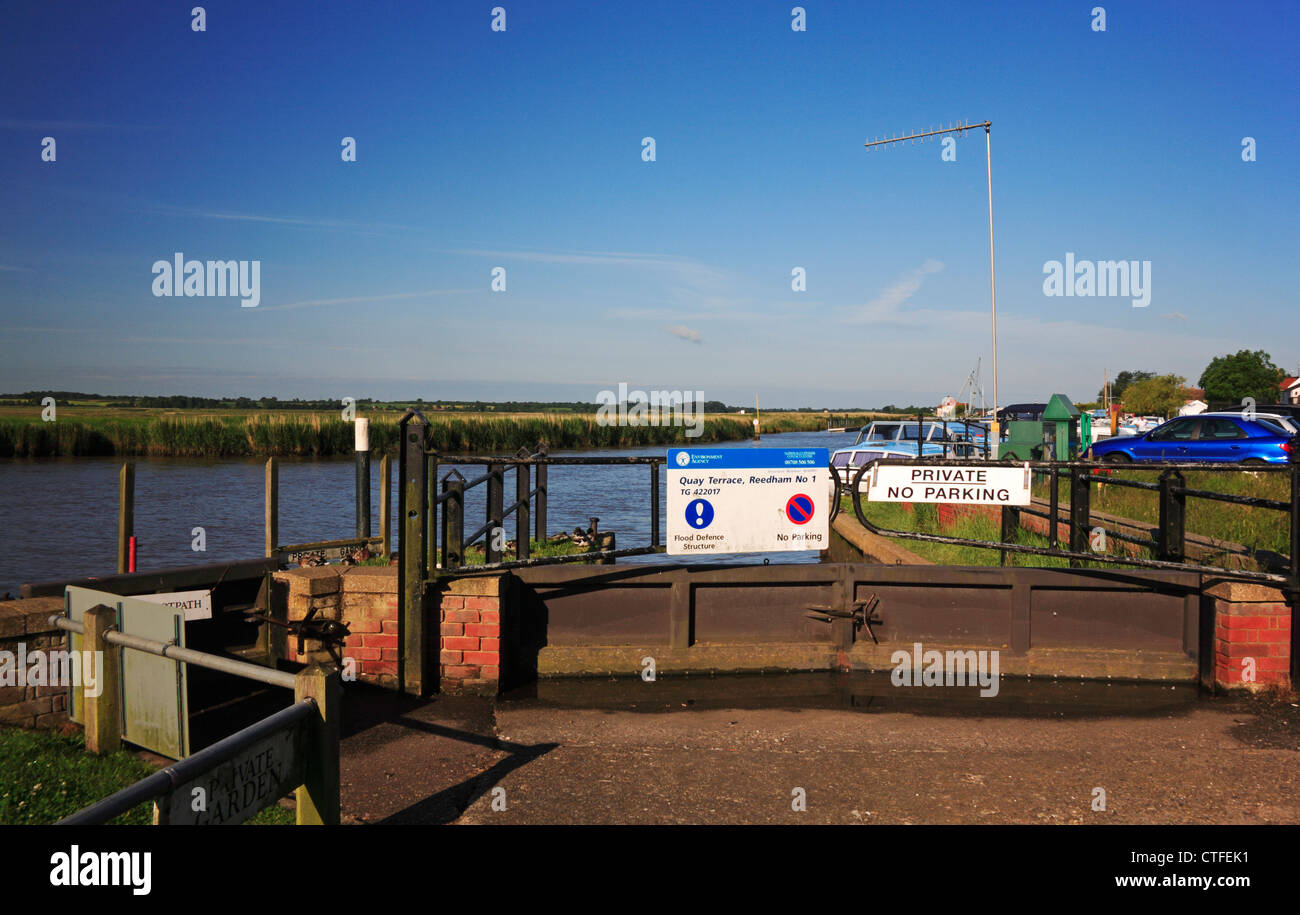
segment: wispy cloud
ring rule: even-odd
[[[689,301],[694,309],[705,301],[710,307],[724,301],[729,302],[740,284],[726,271],[691,258],[675,255],[618,251],[608,252],[578,250],[496,249],[447,249],[437,253],[496,258],[502,261],[517,260],[550,264],[608,266],[638,268],[658,272],[667,277],[666,292],[682,301]]]
[[[664,328],[667,333],[684,340],[698,344],[702,342],[701,334],[697,331],[681,325],[672,325]]]
[[[891,316],[897,313],[902,305],[910,299],[922,286],[925,276],[942,271],[944,267],[944,263],[930,258],[919,267],[900,278],[880,292],[875,298],[865,305],[853,310],[849,319],[856,322],[877,321]]]
[[[249,222],[298,228],[318,228],[368,232],[427,232],[429,228],[425,227],[377,222],[366,222],[229,211],[167,205],[153,205],[150,210],[164,215],[226,221]]]
[[[396,300],[415,299],[433,296],[467,294],[482,290],[460,289],[436,289],[414,292],[323,299],[304,300],[277,305],[263,306],[249,310],[258,312],[356,304],[371,303]]]
[[[1188,321],[1189,319],[1187,315],[1180,312],[1171,312],[1162,314],[1161,317],[1173,320]]]

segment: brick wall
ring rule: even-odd
[[[441,613],[439,656],[443,692],[472,692],[482,694],[495,694],[500,687],[503,654],[501,648],[502,629],[501,624],[502,599],[508,576],[495,575],[449,579],[439,582]]]
[[[63,612],[65,602],[61,596],[0,602],[0,651],[14,652],[15,658],[22,642],[28,655],[35,651],[68,650],[67,638],[64,632],[51,626],[48,621],[50,615]],[[0,685],[0,724],[28,727],[53,727],[66,722],[67,686]]]
[[[1272,685],[1289,686],[1291,612],[1282,592],[1260,585],[1238,582],[1224,582],[1205,591],[1215,602],[1215,636],[1214,640],[1216,685],[1226,688],[1255,688]],[[1254,661],[1254,682],[1244,679],[1247,671],[1246,658]]]
[[[325,566],[278,571],[275,576],[285,590],[289,620],[301,619],[313,608],[318,608],[317,616],[346,621],[351,631],[342,653],[353,661],[358,680],[391,688],[398,687],[398,630],[399,608],[396,567]],[[438,654],[441,691],[495,694],[500,686],[502,664],[501,627],[502,600],[508,576],[500,575],[440,579],[436,590],[437,617],[429,619],[430,651]],[[296,652],[296,639],[289,639],[287,657],[292,661],[305,661]]]

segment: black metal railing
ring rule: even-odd
[[[1101,562],[1145,568],[1201,572],[1228,578],[1281,586],[1290,596],[1300,595],[1300,463],[1241,465],[1187,462],[1145,462],[1129,465],[1083,461],[977,461],[934,457],[882,459],[854,469],[851,480],[832,467],[835,494],[831,508],[832,518],[839,512],[840,496],[848,490],[857,519],[867,531],[887,537],[1000,550],[1004,565],[1007,552],[1068,559],[1072,567]],[[861,486],[865,474],[877,466],[919,464],[930,466],[1029,468],[1049,483],[1049,506],[1046,512],[1025,506],[1003,506],[1001,540],[993,541],[881,528],[868,521],[863,508]],[[1290,551],[1287,574],[1226,568],[1187,561],[1186,501],[1191,497],[1287,513],[1290,525]],[[1156,492],[1160,514],[1154,538],[1142,538],[1092,523],[1091,484],[1097,483]],[[1251,473],[1287,473],[1290,478],[1290,501],[1238,495],[1187,487],[1184,472]],[[1048,519],[1048,547],[1013,543],[1015,511]],[[1110,538],[1152,550],[1156,559],[1090,550],[1090,535],[1099,528]],[[1068,548],[1060,547],[1057,527],[1063,520],[1059,508],[1061,478],[1070,487],[1067,514]],[[1118,479],[1112,475],[1117,470],[1159,472],[1158,482]]]
[[[667,459],[657,456],[613,457],[550,457],[543,442],[533,454],[521,448],[515,457],[452,457],[426,451],[430,480],[436,480],[440,465],[452,465],[440,482],[441,493],[429,492],[427,544],[427,569],[436,570],[435,554],[440,555],[442,571],[475,571],[572,562],[588,562],[662,552],[659,523],[660,509],[660,468]],[[550,466],[597,466],[602,465],[625,466],[642,465],[650,467],[649,482],[650,543],[646,546],[621,549],[595,549],[580,553],[545,557],[532,557],[530,540],[546,541]],[[480,485],[486,486],[484,522],[467,534],[465,492]],[[507,521],[512,515],[515,520],[514,560],[506,560],[502,542]],[[484,562],[470,565],[464,561],[468,550],[482,539]],[[485,466],[484,474],[469,480],[458,470],[460,466]],[[514,473],[514,500],[505,505],[508,474]],[[594,547],[603,542],[592,518],[591,542]],[[440,515],[440,550],[435,549],[435,523]]]

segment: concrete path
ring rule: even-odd
[[[362,702],[349,698],[353,733],[343,743],[343,806],[348,822],[516,824],[893,823],[1189,823],[1212,824],[1300,823],[1300,708],[1288,701],[1206,700],[1142,715],[976,714],[969,707],[946,713],[941,705],[915,711],[839,708],[704,708],[672,702],[651,710],[558,707],[536,700],[491,704],[484,700],[443,698],[393,709],[393,697],[377,692]],[[1095,788],[1105,789],[1105,812],[1092,810]],[[793,810],[801,788],[807,810]]]

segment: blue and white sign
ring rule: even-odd
[[[829,451],[824,448],[790,449],[704,448],[668,450],[666,471],[668,494],[667,554],[672,555],[818,550],[828,547]]]

